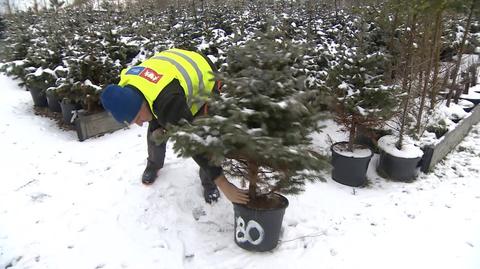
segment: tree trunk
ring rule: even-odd
[[[5,4],[6,14],[8,14],[8,15],[12,14],[12,8],[10,2],[10,0],[5,0]]]
[[[250,200],[255,200],[256,198],[257,189],[258,175],[259,168],[257,163],[250,161],[247,164],[248,173],[249,189],[249,194]]]
[[[405,132],[406,122],[410,105],[409,100],[410,102],[412,84],[411,79],[413,71],[412,61],[413,55],[413,47],[415,27],[416,19],[416,15],[412,15],[413,17],[411,20],[410,26],[411,28],[408,34],[408,40],[407,47],[405,55],[406,58],[404,68],[402,84],[402,91],[406,93],[403,103],[403,109],[401,117],[400,128],[399,136],[397,141],[396,146],[401,151],[403,144],[403,137]]]
[[[472,3],[465,27],[465,31],[460,45],[459,50],[457,57],[458,58],[454,69],[453,78],[450,90],[447,97],[447,101],[446,106],[449,107],[452,97],[456,97],[455,98],[455,103],[458,103],[458,99],[461,94],[462,91],[457,89],[458,87],[457,88],[456,82],[461,63],[462,58],[465,45],[468,35],[473,13],[475,6],[475,2],[478,0],[472,0]],[[454,95],[455,92],[455,96]]]
[[[423,85],[421,93],[421,97],[419,109],[417,116],[416,123],[417,121],[416,128],[417,133],[421,133],[421,126],[423,110],[425,109],[425,102],[428,90],[428,85],[430,78],[434,55],[434,49],[430,45],[434,45],[436,41],[435,40],[435,33],[431,39],[433,41],[429,42],[431,35],[432,31],[430,30],[428,26],[431,21],[427,20],[425,22],[424,41],[423,43],[424,59],[422,59],[422,62],[426,61],[427,65],[424,71],[424,76]],[[426,51],[430,48],[429,52]]]
[[[194,22],[196,26],[198,22],[197,16],[196,7],[196,5],[195,0],[192,0],[192,14],[194,18]]]
[[[433,61],[434,69],[432,77],[431,92],[431,96],[430,109],[434,109],[436,102],[436,97],[438,93],[438,77],[440,65],[440,51],[441,35],[442,23],[443,9],[437,12],[435,20],[435,30],[433,47],[434,57]]]
[[[34,0],[33,3],[32,9],[35,14],[38,14],[39,12],[39,6],[37,0]]]
[[[356,123],[355,116],[353,113],[351,116],[351,126],[349,132],[348,150],[353,152],[353,146],[356,133]]]
[[[387,44],[389,51],[394,51],[394,40],[396,28],[398,27],[399,13],[398,9],[396,9],[393,16],[394,16],[390,35],[389,40]],[[387,84],[392,84],[394,77],[394,68],[395,64],[387,61],[386,74],[386,78]]]

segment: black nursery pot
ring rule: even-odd
[[[475,106],[470,106],[472,107],[463,107],[463,109],[465,112],[469,112],[472,111]]]
[[[331,146],[332,157],[331,162],[333,168],[332,173],[332,178],[337,182],[346,185],[354,187],[363,186],[366,182],[366,175],[369,163],[373,155],[373,150],[369,156],[360,158],[358,157],[344,156],[336,152],[334,149],[335,146],[341,144],[347,144],[347,142],[338,142]]]
[[[60,103],[62,114],[63,121],[68,124],[74,124],[71,122],[73,115],[73,111],[80,109],[80,105],[75,103],[73,103],[69,100],[67,99],[63,99]]]
[[[471,102],[475,105],[473,106],[475,106],[479,104],[480,103],[480,99],[476,99],[464,98],[460,98]],[[472,108],[473,110],[473,107]]]
[[[237,204],[234,203],[234,239],[236,244],[240,247],[246,250],[258,252],[262,252],[272,250],[277,246],[280,235],[281,227],[285,210],[288,207],[289,203],[287,198],[279,194],[274,194],[280,201],[281,207],[270,209],[256,209],[250,208],[245,205]]]
[[[38,89],[34,87],[30,88],[29,89],[30,93],[32,97],[34,104],[34,106],[41,107],[47,107],[48,103],[47,104],[47,99],[46,94],[44,90]]]
[[[413,181],[417,175],[417,169],[420,165],[421,157],[413,158],[406,158],[394,156],[383,151],[380,153],[380,158],[377,170],[380,174],[389,178],[394,181],[409,182]]]
[[[54,91],[47,91],[46,96],[49,110],[53,112],[61,112],[61,110],[60,101]]]

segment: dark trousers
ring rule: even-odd
[[[149,122],[147,135],[148,155],[148,166],[152,166],[158,169],[162,168],[164,164],[165,155],[166,149],[166,142],[157,145],[151,138],[153,132],[161,127],[155,119]],[[217,169],[220,169],[215,167],[211,167],[208,163],[208,159],[202,156],[194,156],[193,158],[196,163],[200,165],[200,168],[199,174],[202,186],[207,189],[217,188],[213,181],[218,175]],[[205,171],[202,167],[209,167],[209,171]]]

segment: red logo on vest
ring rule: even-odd
[[[139,75],[139,76],[144,78],[153,83],[157,83],[162,77],[162,75],[149,68],[145,68]]]

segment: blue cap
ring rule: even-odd
[[[137,90],[127,86],[123,87],[115,84],[110,84],[105,88],[101,94],[101,101],[105,109],[110,112],[117,122],[130,124],[134,119],[140,110],[142,104],[144,99],[140,92]]]

